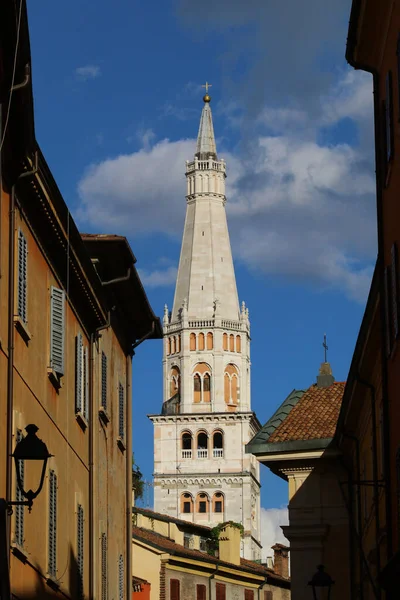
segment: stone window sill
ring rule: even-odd
[[[88,422],[87,420],[81,411],[78,411],[75,416],[78,423],[82,430],[84,431],[86,430],[88,426]]]
[[[106,410],[102,405],[99,409],[99,416],[104,423],[107,424],[110,420],[110,418]]]
[[[60,389],[62,386],[62,382],[60,377],[56,372],[55,370],[49,367],[47,370],[48,377],[50,381],[58,393]]]
[[[16,329],[19,333],[28,346],[28,342],[32,339],[32,335],[29,331],[27,327],[26,323],[24,323],[20,316],[14,316],[14,324]]]
[[[13,555],[25,564],[27,561],[29,556],[27,551],[17,543],[13,541],[12,546],[12,551]]]
[[[124,440],[122,437],[118,436],[117,440],[117,444],[121,452],[125,452],[126,448]]]
[[[60,586],[59,582],[58,581],[54,576],[50,575],[48,575],[46,580],[46,584],[52,589],[57,592],[59,590]]]

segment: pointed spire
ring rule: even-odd
[[[216,146],[215,141],[210,103],[211,98],[207,93],[203,98],[205,104],[202,111],[198,135],[195,157],[201,160],[207,160],[210,158],[217,160]]]

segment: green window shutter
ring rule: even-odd
[[[119,565],[118,569],[119,573],[119,600],[124,600],[124,559],[122,553],[119,557]]]
[[[107,534],[102,532],[101,539],[101,600],[108,600],[108,587],[107,566]]]
[[[65,319],[65,294],[63,290],[51,286],[51,313],[50,317],[51,321],[50,334],[50,367],[59,375],[64,375],[64,341]]]
[[[83,354],[83,414],[86,420],[89,421],[89,358],[88,354],[89,352],[88,347],[85,347]]]
[[[119,436],[123,441],[124,439],[125,427],[125,393],[123,385],[119,382]]]
[[[27,246],[27,241],[21,229],[19,229],[18,236],[18,305],[17,307],[18,315],[25,324],[27,323],[27,259],[28,255]]]
[[[84,514],[83,507],[78,503],[77,514],[77,562],[79,582],[78,597],[83,599],[84,570]]]
[[[57,495],[57,477],[54,471],[52,469],[49,474],[49,520],[48,543],[48,572],[51,577],[56,577],[57,569]]]
[[[107,412],[107,357],[104,352],[102,352],[101,363],[101,405],[103,409]]]
[[[17,544],[21,547],[23,547],[24,541],[24,505],[17,505],[14,510],[15,512],[15,540]],[[21,480],[22,485],[24,485],[24,461],[19,459],[19,464],[18,466],[20,474]],[[24,501],[25,499],[18,485],[18,482],[16,482],[16,501]],[[22,431],[18,429],[16,437],[16,443],[19,443],[23,438]]]
[[[75,337],[75,404],[75,413],[83,413],[83,391],[84,387],[83,376],[83,339],[80,333]]]

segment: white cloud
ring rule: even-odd
[[[240,153],[219,152],[228,161],[227,207],[233,251],[236,257],[252,268],[271,274],[341,290],[349,297],[361,301],[365,300],[375,255],[375,242],[374,177],[370,162],[363,145],[352,147],[344,143],[322,147],[317,140],[320,128],[336,124],[347,115],[358,123],[359,128],[371,126],[372,99],[370,78],[345,72],[328,95],[320,98],[321,109],[314,121],[303,111],[284,107],[277,109],[266,106],[260,115],[258,125],[250,144],[245,144]],[[108,159],[89,168],[78,185],[82,202],[78,217],[100,230],[114,230],[130,235],[134,233],[151,234],[162,232],[180,239],[182,232],[185,209],[185,189],[184,170],[185,160],[194,155],[195,140],[162,140],[151,146],[155,132],[148,130],[142,134],[142,147],[140,151]],[[164,272],[157,272],[149,281],[163,281]],[[352,98],[358,108],[354,112]]]
[[[261,557],[264,562],[268,556],[273,556],[273,552],[271,548],[274,544],[279,543],[289,545],[288,541],[283,534],[281,526],[288,525],[288,511],[286,507],[282,507],[278,508],[268,508],[270,509],[261,508],[261,540],[262,548]]]
[[[77,79],[81,81],[85,81],[97,78],[101,75],[101,71],[99,66],[95,65],[87,65],[80,67],[76,68],[75,73]]]
[[[139,274],[142,282],[145,287],[153,288],[160,287],[165,287],[174,285],[176,281],[177,273],[177,268],[171,266],[164,270],[159,270],[149,271],[140,269]]]

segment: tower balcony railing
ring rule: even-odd
[[[213,451],[213,457],[216,458],[222,458],[223,456],[223,448],[214,448]]]
[[[190,173],[196,170],[211,170],[219,171],[225,173],[226,171],[226,165],[224,160],[216,161],[210,159],[208,160],[196,160],[191,162],[187,161],[186,169],[186,173]]]
[[[197,452],[197,458],[201,459],[202,458],[208,458],[208,449],[198,449]]]
[[[191,459],[192,457],[192,450],[190,449],[183,449],[182,452],[182,459]]]

